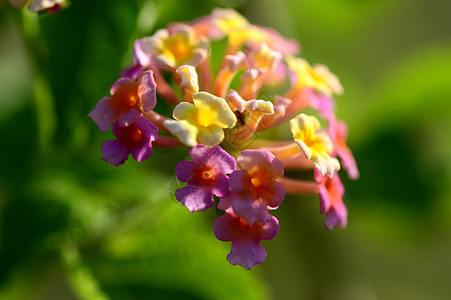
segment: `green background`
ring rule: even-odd
[[[253,1],[239,0],[195,1],[173,0],[145,1],[104,0],[100,1],[74,0],[69,8],[56,15],[34,15],[14,9],[3,0],[0,12],[0,299],[357,299],[451,299],[451,269],[451,60],[451,3],[447,0],[303,0]],[[317,197],[286,197],[281,207],[274,213],[280,221],[280,232],[274,240],[262,242],[268,253],[267,261],[249,271],[229,265],[225,258],[231,244],[216,240],[212,231],[215,211],[191,214],[174,200],[173,193],[177,186],[173,173],[175,165],[187,155],[182,150],[156,151],[151,159],[139,164],[131,159],[118,169],[100,160],[100,144],[112,135],[99,132],[87,115],[116,79],[120,70],[130,63],[133,41],[173,22],[191,20],[210,13],[212,8],[232,6],[254,23],[272,27],[302,43],[302,56],[312,63],[324,63],[339,76],[346,92],[337,99],[337,115],[348,123],[350,145],[356,157],[362,177],[357,182],[344,179],[349,218],[346,230],[325,231]]]

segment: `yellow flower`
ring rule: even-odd
[[[181,77],[180,88],[185,89],[186,89],[193,92],[193,93],[197,93],[199,91],[198,82],[198,78],[197,73],[195,69],[195,67],[188,65],[184,65],[178,68],[177,67],[176,73],[180,75]]]
[[[173,134],[179,138],[182,142],[188,146],[193,147],[199,143],[209,147],[217,145],[224,139],[224,134],[223,129],[234,127],[237,121],[236,117],[225,100],[206,92],[199,92],[192,95],[194,104],[183,102],[177,105],[174,109],[173,114],[174,120],[168,120],[164,121],[164,126]]]
[[[332,93],[339,94],[343,94],[343,89],[337,77],[332,73],[329,70],[326,66],[322,65],[314,65],[313,68],[310,65],[306,60],[298,57],[289,56],[287,58],[287,62],[290,69],[293,70],[296,77],[295,87],[300,89],[306,87],[311,87],[320,92],[328,96],[332,96]]]
[[[143,50],[148,53],[155,56],[155,60],[159,63],[168,66],[172,68],[176,68],[182,65],[188,65],[197,66],[200,62],[204,60],[207,55],[208,45],[208,41],[203,37],[196,39],[194,30],[189,25],[177,25],[171,35],[167,29],[158,30],[152,37],[142,39],[143,43]]]
[[[274,70],[278,62],[282,59],[282,54],[269,48],[266,43],[263,43],[250,55],[254,63],[252,67],[272,70]]]
[[[307,159],[311,160],[320,173],[332,177],[334,173],[340,169],[340,165],[337,159],[329,156],[332,151],[333,144],[329,136],[324,133],[317,133],[318,129],[320,129],[320,122],[313,116],[309,116],[302,113],[290,120],[290,128],[295,142],[296,142]]]
[[[234,10],[232,9],[223,9],[217,8],[212,11],[213,22],[224,34],[228,34],[230,31],[243,28],[249,24],[246,18],[245,18]]]

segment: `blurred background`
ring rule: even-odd
[[[449,0],[259,0],[223,0],[193,1],[175,0],[135,1],[113,0],[73,0],[71,6],[56,15],[34,15],[14,9],[4,0],[0,7],[0,299],[319,299],[323,300],[428,299],[451,299],[451,24]],[[180,150],[156,151],[151,159],[139,164],[130,158],[124,166],[116,168],[101,160],[100,144],[112,135],[101,133],[87,116],[117,78],[119,71],[131,62],[132,42],[174,21],[187,21],[210,13],[214,7],[233,7],[254,23],[272,27],[302,43],[302,56],[312,63],[324,63],[339,76],[346,92],[337,99],[337,115],[348,123],[350,146],[356,157],[362,178],[352,182],[342,175],[346,188],[345,202],[349,212],[348,228],[326,232],[317,197],[287,197],[275,214],[280,221],[280,232],[274,240],[262,242],[268,253],[266,262],[248,271],[225,261],[231,244],[218,241],[213,234],[214,211],[192,214],[175,202],[173,192],[177,187],[173,171],[177,162],[186,155]]]

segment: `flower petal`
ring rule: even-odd
[[[213,165],[217,171],[227,174],[232,173],[236,168],[236,162],[235,158],[222,149],[220,146],[210,147],[204,147],[203,145],[199,145],[190,149],[189,154],[193,161],[198,164]]]
[[[198,211],[202,211],[206,210],[214,205],[214,201],[213,199],[212,192],[201,187],[191,186],[193,185],[189,185],[177,190],[175,194],[176,199],[185,206],[192,212]]]
[[[138,84],[138,94],[141,100],[141,107],[144,112],[150,111],[155,107],[156,103],[156,84],[155,80],[153,76],[153,71],[149,70],[142,73],[141,74]]]
[[[224,137],[224,133],[223,129],[218,126],[214,125],[212,125],[206,128],[202,127],[198,127],[198,131],[197,138],[200,143],[208,147],[212,147],[218,145],[223,141]]]
[[[109,104],[109,98],[107,97],[103,97],[97,104],[94,110],[90,113],[88,115],[98,126],[100,131],[105,132],[109,131],[109,130],[111,126],[115,121],[117,117],[117,113],[113,110]]]
[[[170,132],[178,138],[181,142],[190,147],[194,147],[198,144],[196,138],[198,133],[198,129],[187,121],[185,120],[181,120],[177,121],[173,120],[165,120],[163,124]]]
[[[218,178],[217,182],[213,188],[213,194],[220,198],[228,196],[230,194],[228,180],[229,182],[229,178],[227,176],[223,175],[222,175]]]
[[[248,173],[244,170],[236,170],[230,175],[229,180],[229,186],[231,193],[241,193],[245,191],[246,189],[246,185],[245,183],[250,181],[250,177]]]
[[[193,95],[193,99],[194,103],[199,110],[198,123],[202,126],[207,127],[212,125],[216,125],[222,128],[231,128],[236,124],[237,120],[235,114],[231,110],[228,104],[223,98],[217,97],[209,93],[205,92],[200,92]]]
[[[187,119],[188,120],[195,120],[198,112],[198,108],[194,105],[190,103],[186,102],[181,102],[175,107],[173,111],[173,115],[174,119],[179,120]]]
[[[136,120],[133,124],[140,130],[143,138],[150,141],[154,141],[157,139],[158,135],[158,127],[154,125],[151,121],[146,118],[142,116]]]
[[[118,114],[118,118],[117,120],[120,126],[122,127],[126,127],[135,122],[141,115],[141,114],[140,110],[135,107],[130,107],[128,110],[122,111]]]
[[[118,166],[122,164],[128,159],[129,153],[127,148],[124,144],[117,140],[107,140],[109,141],[105,141],[102,145],[101,150],[104,154],[102,159],[110,163],[115,166]]]
[[[250,270],[253,266],[257,264],[261,264],[265,261],[267,254],[264,248],[260,245],[258,241],[252,240],[237,240],[232,242],[231,250],[227,257],[228,262],[233,265],[239,265],[245,268]]]
[[[121,77],[123,78],[119,78],[116,82],[114,82],[110,89],[110,94],[113,95],[121,88],[128,87],[126,88],[135,86],[136,82],[132,79],[128,77]]]
[[[134,159],[139,162],[143,161],[147,159],[152,155],[153,151],[152,146],[150,141],[146,141],[148,142],[144,142],[138,147],[131,149],[131,153]]]
[[[270,220],[271,216],[268,212],[266,202],[259,200],[254,199],[249,196],[244,196],[233,194],[230,198],[231,206],[235,215],[239,216],[247,221],[251,225],[257,222],[258,223],[264,224]]]

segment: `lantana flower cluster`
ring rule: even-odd
[[[11,5],[17,8],[22,8],[26,6],[29,11],[33,13],[46,13],[55,14],[59,12],[63,8],[68,5],[68,0],[9,0]]]
[[[320,212],[325,215],[325,225],[328,230],[338,227],[345,227],[347,223],[347,209],[343,202],[344,187],[337,172],[343,167],[350,178],[356,179],[359,175],[354,158],[346,143],[346,124],[335,117],[333,97],[342,93],[343,89],[337,77],[324,65],[311,65],[304,59],[297,56],[300,46],[297,42],[283,37],[273,29],[251,24],[242,16],[232,9],[214,9],[212,14],[191,22],[170,24],[167,28],[156,31],[153,35],[136,40],[134,45],[133,64],[122,72],[121,77],[112,85],[109,96],[103,98],[89,115],[104,133],[112,129],[116,138],[102,144],[103,160],[117,166],[123,164],[130,155],[137,161],[147,160],[152,154],[153,148],[180,147],[188,148],[189,160],[179,162],[175,171],[177,179],[187,185],[175,191],[175,198],[191,212],[205,211],[213,207],[222,212],[214,223],[214,234],[221,241],[231,242],[231,250],[227,257],[229,263],[249,269],[265,260],[266,252],[259,241],[273,239],[279,231],[279,221],[272,214],[282,203],[286,193],[298,195],[319,194]],[[280,126],[286,129],[286,134],[273,135],[271,140],[261,138],[261,132]],[[294,171],[312,172],[311,180],[304,180],[283,174]],[[172,107],[172,116],[162,115],[156,111],[164,100]],[[218,44],[226,45],[223,53],[215,53],[213,57],[223,57],[219,64],[212,59]],[[313,113],[309,115],[302,113],[307,109]]]

